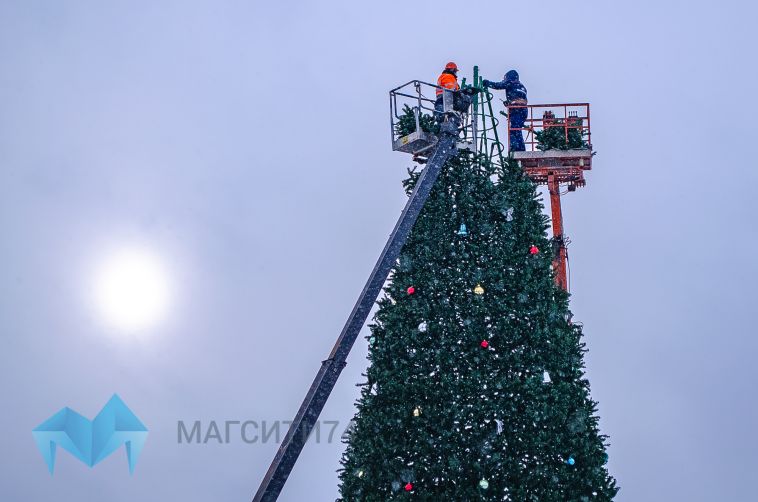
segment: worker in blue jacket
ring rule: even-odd
[[[518,129],[516,130],[510,130],[510,151],[524,151],[525,147],[521,130],[528,116],[527,99],[527,90],[524,85],[520,82],[517,70],[510,70],[505,75],[503,81],[499,82],[494,82],[487,80],[483,80],[483,86],[499,90],[505,89],[506,93],[506,105],[511,107],[516,106],[525,106],[522,108],[509,108],[509,129]]]

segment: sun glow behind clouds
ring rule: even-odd
[[[126,248],[113,253],[100,263],[95,275],[95,302],[104,320],[115,328],[131,332],[140,331],[151,327],[165,317],[169,302],[169,288],[167,275],[160,261],[150,252],[142,248]]]

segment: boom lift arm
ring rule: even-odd
[[[452,113],[442,122],[439,137],[409,199],[337,340],[328,358],[324,360],[291,425],[256,493],[253,502],[275,502],[286,481],[346,363],[346,359],[407,239],[409,234],[419,215],[444,164],[457,153],[459,118]]]

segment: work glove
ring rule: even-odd
[[[484,79],[482,83],[485,88],[488,88],[491,84],[490,80]]]

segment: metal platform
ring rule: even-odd
[[[547,184],[549,176],[554,176],[559,183],[568,183],[575,186],[583,186],[585,182],[583,172],[591,169],[592,149],[582,149],[580,150],[557,150],[512,152],[513,158],[519,161],[521,165],[532,180],[540,184]]]
[[[456,125],[459,142],[456,148],[476,153],[477,126],[474,122],[474,115],[470,110],[472,102],[476,106],[478,95],[474,94],[468,103],[460,97],[471,94],[469,87],[459,93],[444,89],[436,85],[418,80],[413,80],[390,91],[390,126],[393,150],[414,155],[414,160],[426,158],[434,149],[438,142],[438,136],[428,130],[437,128],[443,122],[450,122]],[[411,123],[405,123],[401,129],[399,124],[408,119],[408,112],[412,112],[415,120],[415,126]],[[437,102],[437,93],[442,90],[442,104]],[[410,128],[412,132],[402,136],[400,131],[407,132]]]
[[[393,142],[393,150],[405,153],[418,154],[430,150],[437,142],[437,137],[433,134],[425,132],[421,130],[417,130],[405,136],[401,137]]]

